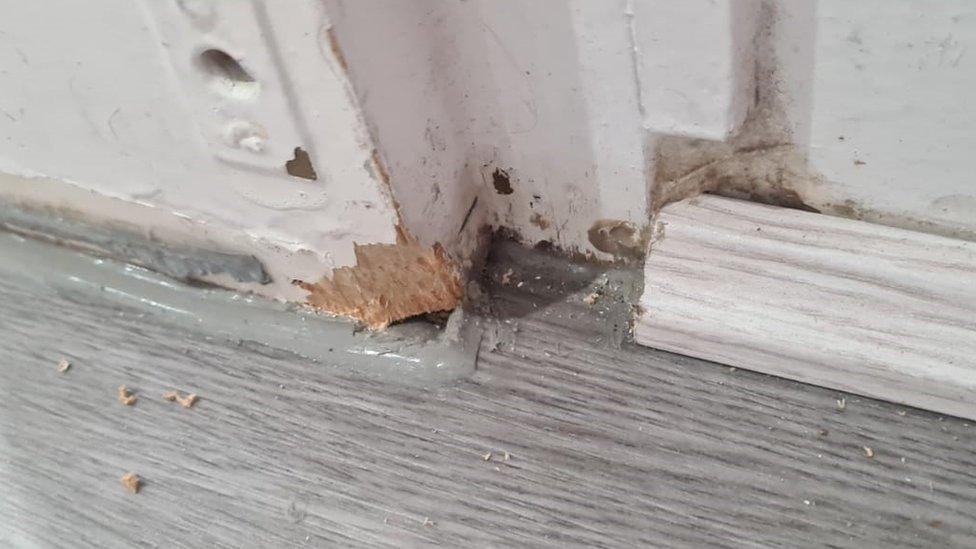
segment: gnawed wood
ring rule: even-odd
[[[309,292],[307,304],[334,315],[352,317],[373,329],[381,329],[396,321],[430,312],[453,310],[460,302],[463,292],[459,269],[446,257],[442,246],[425,247],[402,232],[398,244],[371,244],[355,246],[357,266],[336,268],[331,278],[325,277],[315,284],[296,280],[295,284]]]

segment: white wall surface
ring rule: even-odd
[[[0,3],[0,140],[0,171],[19,176],[47,178],[106,197],[154,208],[207,227],[210,232],[247,235],[259,248],[278,282],[272,295],[299,297],[302,293],[288,284],[292,277],[318,278],[335,266],[354,264],[352,242],[394,242],[397,218],[387,188],[376,177],[370,164],[373,149],[342,71],[332,57],[327,36],[328,20],[318,1],[223,2],[106,0],[95,4],[48,0],[41,2]],[[238,59],[261,89],[249,91],[200,64],[200,53],[215,47]],[[318,176],[315,181],[289,176],[284,169],[296,146],[308,151]],[[72,207],[70,188],[62,195],[49,183],[44,199],[55,205]],[[138,210],[119,208],[100,211],[138,224]],[[14,195],[19,187],[0,185],[0,189]]]
[[[756,0],[646,0],[633,2],[635,13],[634,32],[638,74],[643,84],[640,89],[646,128],[652,132],[722,141],[732,136],[743,123],[752,103],[754,90],[755,40],[760,2]]]
[[[976,235],[976,176],[971,159],[976,148],[976,105],[969,99],[976,84],[976,3],[965,0],[945,0],[923,3],[907,0],[864,0],[856,2],[824,0],[818,1],[809,154],[811,169],[827,178],[819,199],[851,208],[853,214],[888,223],[912,226],[972,238]]]

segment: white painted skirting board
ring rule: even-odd
[[[642,313],[635,326],[635,338],[641,344],[726,364],[976,420],[976,243],[806,212],[711,196],[702,196],[666,206],[658,217],[657,231],[646,260]]]

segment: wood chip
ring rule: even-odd
[[[506,450],[503,455],[503,459],[504,461],[508,461],[510,459],[510,455]]]
[[[60,373],[64,373],[70,369],[71,365],[71,363],[67,360],[62,358],[59,362],[58,365],[58,372]]]
[[[132,406],[137,402],[137,397],[130,392],[125,385],[119,386],[118,396],[119,402],[127,406]]]
[[[423,526],[428,527],[433,527],[435,523],[427,517],[425,517],[423,522]]]
[[[489,451],[489,452],[485,454],[482,456],[484,461],[490,461],[492,456],[492,452]]]
[[[514,273],[512,268],[510,268],[502,275],[501,280],[501,284],[505,285],[509,285],[511,281],[511,278]]]
[[[596,303],[600,296],[600,294],[596,292],[593,292],[582,299],[583,302],[588,305],[592,305]]]
[[[845,410],[846,408],[846,398],[842,398],[837,400],[837,406],[839,410]]]
[[[163,395],[164,399],[171,402],[178,402],[183,408],[192,408],[199,398],[196,394],[190,394],[183,396],[177,391],[166,391]]]
[[[177,399],[180,405],[185,408],[191,408],[195,404],[199,397],[195,394],[190,394],[186,396]]]
[[[121,482],[124,487],[129,491],[133,493],[138,493],[141,487],[141,479],[135,474],[130,472],[126,474],[121,478]]]
[[[864,445],[863,449],[866,456],[869,459],[874,457],[874,452],[872,448],[865,446]]]

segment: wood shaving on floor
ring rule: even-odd
[[[69,370],[71,366],[71,364],[68,360],[64,359],[61,359],[58,364],[58,372],[63,374]]]
[[[184,408],[192,408],[199,398],[196,394],[192,393],[182,397],[178,391],[168,391],[163,394],[164,399],[171,402],[177,402]]]
[[[120,403],[127,406],[132,406],[137,402],[137,397],[130,392],[125,385],[120,385],[118,392],[118,398]]]
[[[135,474],[130,472],[125,474],[121,479],[122,485],[129,491],[134,494],[138,493],[141,487],[142,482],[140,478]]]
[[[866,456],[869,459],[874,457],[874,452],[872,448],[865,446],[864,445],[863,449]]]

